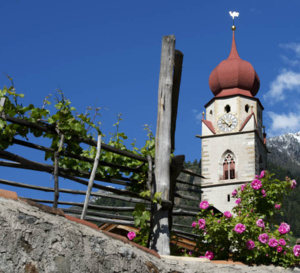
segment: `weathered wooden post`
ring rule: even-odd
[[[85,218],[89,202],[89,200],[90,196],[97,170],[99,162],[101,150],[101,142],[102,136],[100,135],[98,135],[97,146],[97,151],[93,167],[89,181],[88,188],[86,192],[86,195],[84,205],[81,216],[81,220]]]
[[[175,61],[175,36],[173,35],[163,37],[162,45],[160,71],[158,94],[158,111],[156,133],[156,141],[155,145],[156,149],[155,158],[155,182],[154,186],[155,192],[162,192],[161,198],[164,200],[169,200],[170,196],[170,160],[172,136],[172,105],[173,77]],[[170,248],[169,243],[170,239],[169,220],[169,211],[170,207],[164,207],[156,203],[152,218],[153,228],[150,241],[150,248],[156,250],[159,254],[166,255],[170,255]]]

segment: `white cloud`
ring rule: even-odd
[[[195,109],[192,109],[192,111],[195,116],[195,118],[198,125],[201,121],[202,121],[203,117],[202,113]]]
[[[296,66],[300,64],[300,61],[296,59],[291,59],[283,55],[281,55],[282,60],[287,64],[291,66]]]
[[[296,55],[296,57],[300,58],[300,43],[292,43],[294,42],[291,43],[279,44],[279,47],[286,49],[289,49],[294,51]]]
[[[299,115],[300,113],[291,113],[291,112],[287,114],[277,114],[273,112],[267,112],[268,117],[270,117],[272,121],[269,134],[271,134],[271,136],[283,134],[288,132],[293,133],[300,131],[300,120]]]
[[[283,91],[300,91],[300,74],[290,70],[283,70],[276,78],[273,82],[271,82],[269,91],[264,95],[264,99],[269,101],[270,103],[275,102],[281,101],[285,99],[285,92]]]

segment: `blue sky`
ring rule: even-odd
[[[232,34],[231,29],[232,19],[227,12],[235,10],[241,13],[235,21],[237,27],[236,34],[237,49],[241,58],[250,62],[260,77],[261,85],[258,97],[265,108],[264,115],[264,123],[268,136],[300,131],[300,38],[299,1],[184,1],[170,0],[158,1],[76,1],[42,1],[0,0],[1,17],[0,30],[1,39],[0,48],[0,86],[7,84],[5,73],[13,77],[17,92],[25,94],[24,104],[31,103],[41,106],[43,98],[49,94],[55,94],[57,88],[61,89],[79,111],[84,112],[87,106],[102,107],[101,129],[107,134],[112,131],[118,113],[122,113],[124,119],[120,129],[127,134],[130,140],[137,139],[137,146],[143,146],[146,136],[142,125],[149,124],[154,132],[156,124],[158,82],[162,35],[176,35],[176,48],[182,51],[184,55],[182,78],[179,102],[176,137],[176,154],[185,154],[188,161],[201,158],[201,141],[194,136],[201,133],[200,113],[204,110],[204,106],[213,96],[209,88],[208,79],[212,69],[229,56]],[[4,167],[1,173],[9,174]]]

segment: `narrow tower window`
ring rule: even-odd
[[[211,109],[209,113],[211,116],[213,113],[213,111]]]
[[[249,109],[250,108],[248,104],[246,105],[245,106],[245,112],[248,113]]]
[[[235,162],[234,158],[232,154],[228,153],[225,157],[223,163],[223,180],[235,179]]]
[[[230,194],[228,194],[227,197],[227,201],[230,202]]]
[[[229,113],[231,109],[229,105],[226,105],[225,108],[225,112],[228,113]]]

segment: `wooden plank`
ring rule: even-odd
[[[145,200],[137,198],[127,197],[118,195],[114,195],[109,193],[104,193],[92,192],[91,195],[92,196],[107,198],[111,198],[112,199],[125,201],[133,203],[141,203],[150,204],[150,201]],[[54,188],[38,186],[23,183],[0,179],[0,183],[17,187],[26,188],[48,192],[54,192]],[[85,195],[86,193],[85,191],[66,189],[59,189],[59,192],[73,194]]]
[[[176,187],[176,191],[184,191],[189,192],[202,193],[203,191],[202,190],[187,188],[180,188]]]
[[[41,123],[35,123],[23,120],[23,119],[12,117],[7,115],[6,114],[5,119],[6,120],[13,123],[27,126],[31,128],[35,128],[40,130],[40,131],[49,133],[53,134],[57,134],[55,131],[55,125],[51,124]],[[102,143],[102,147],[104,150],[112,152],[121,155],[141,161],[147,163],[147,159],[143,156],[132,153],[131,151],[123,150],[110,146],[106,144]],[[73,137],[73,140],[97,147],[97,143],[95,140],[81,137]]]
[[[132,226],[134,227],[135,225],[134,226],[134,221],[121,220],[113,219],[98,217],[86,216],[85,220],[100,222],[107,223],[118,224]]]
[[[55,153],[55,150],[51,148],[45,147],[40,145],[25,141],[13,138],[15,139],[11,140],[16,144],[27,147],[42,151],[53,153]],[[122,171],[135,172],[141,172],[141,170],[140,166],[136,168],[133,168],[112,163],[99,160],[99,165],[119,169]],[[92,163],[94,163],[94,159],[81,156],[65,151],[63,151],[62,154],[64,156]]]
[[[174,69],[172,93],[172,110],[171,131],[171,151],[173,152],[175,149],[175,138],[176,124],[177,114],[179,95],[180,88],[182,69],[183,57],[183,53],[178,50],[175,50],[175,62]]]
[[[127,220],[134,221],[133,217],[131,216],[127,216],[116,214],[111,214],[100,212],[89,210],[88,209],[85,213],[85,217],[90,216],[94,216],[106,218],[110,219],[114,219]],[[80,209],[74,209],[69,208],[71,209],[62,209],[64,212],[73,214],[82,215],[82,210]]]
[[[174,209],[186,209],[191,211],[195,211],[199,212],[200,211],[199,206],[194,206],[196,207],[184,205],[176,205],[175,204]]]
[[[96,155],[95,160],[92,171],[89,181],[88,187],[85,198],[84,207],[82,211],[81,218],[82,219],[84,219],[88,206],[89,202],[90,194],[93,186],[96,173],[100,156],[101,148],[101,135],[99,135],[98,138],[97,147],[97,151]]]
[[[182,227],[192,229],[192,227],[187,225],[177,224],[174,223],[173,226],[176,227]]]
[[[26,159],[15,154],[5,151],[0,151],[0,157],[6,159],[21,163],[25,166],[28,166],[44,172],[52,173],[54,171],[54,167],[51,165],[40,163]],[[96,188],[110,192],[117,193],[115,194],[127,195],[133,197],[144,199],[139,196],[139,194],[131,191],[125,190],[121,190],[101,185],[97,184],[94,184],[94,188]],[[73,172],[73,170],[71,170],[64,168],[59,168],[60,177],[63,177],[77,182],[84,185],[88,185],[88,181],[72,176],[74,175],[67,174]],[[79,172],[77,171],[77,173],[81,173]]]
[[[203,187],[199,184],[195,184],[180,180],[179,181],[177,178],[176,183],[183,184],[195,187],[201,188]]]
[[[155,190],[162,193],[162,199],[169,200],[170,180],[170,165],[171,143],[172,98],[173,78],[173,74],[175,54],[175,36],[173,35],[163,37],[162,45],[160,69],[158,95],[158,108],[156,134],[155,149],[156,147],[155,162]],[[152,215],[153,227],[150,243],[150,248],[155,250],[162,255],[170,255],[170,246],[169,248],[170,234],[168,220],[168,208],[163,208],[157,203],[153,217]]]
[[[89,208],[92,209],[98,210],[113,211],[118,211],[116,212],[122,211],[131,212],[129,211],[134,211],[135,207],[119,207],[105,206],[93,205],[89,205]],[[67,205],[72,206],[83,207],[84,203],[80,202],[62,201],[58,201],[58,204],[61,205]],[[22,198],[29,199],[35,202],[40,203],[44,203],[53,204],[53,200],[43,199],[30,198],[26,197],[20,197]],[[147,210],[149,210],[148,207]]]
[[[185,232],[180,230],[174,229],[172,229],[172,231],[181,235],[181,234],[184,235],[189,236],[184,238],[187,238],[188,240],[188,237],[192,238],[201,238],[202,236],[190,233],[191,232]]]
[[[200,177],[201,178],[205,178],[205,177],[201,175],[191,171],[187,169],[183,169],[182,172],[186,174],[188,174],[192,176]]]
[[[196,212],[187,211],[182,209],[176,209],[178,210],[173,210],[172,214],[175,216],[196,216],[199,214]]]
[[[59,163],[60,151],[62,150],[64,142],[64,136],[62,133],[60,136],[60,140],[58,149],[54,154],[54,198],[53,207],[56,208],[57,208],[57,204],[59,197]]]
[[[40,166],[21,164],[21,163],[5,161],[0,161],[0,166],[2,166],[14,168],[18,168],[22,169],[38,171],[42,172],[46,172],[51,173],[50,171],[46,171],[40,168],[38,167]],[[128,186],[131,184],[126,181],[129,181],[128,179],[124,178],[120,179],[114,179],[110,177],[102,179],[102,177],[96,176],[96,179],[94,180],[100,181],[106,183],[110,183],[120,185]],[[84,178],[87,176],[84,174],[81,176]],[[126,180],[124,181],[122,181],[122,179]]]
[[[201,199],[200,197],[195,197],[181,194],[176,192],[175,194],[175,198],[176,197],[189,200],[198,201],[199,201],[200,203]]]
[[[172,227],[173,220],[172,218],[173,214],[172,213],[174,207],[174,203],[176,186],[176,180],[180,173],[183,168],[183,165],[185,160],[185,156],[183,155],[180,155],[173,157],[171,161],[170,172],[170,200],[172,203],[172,207],[170,208],[169,219],[169,228],[171,231]]]

